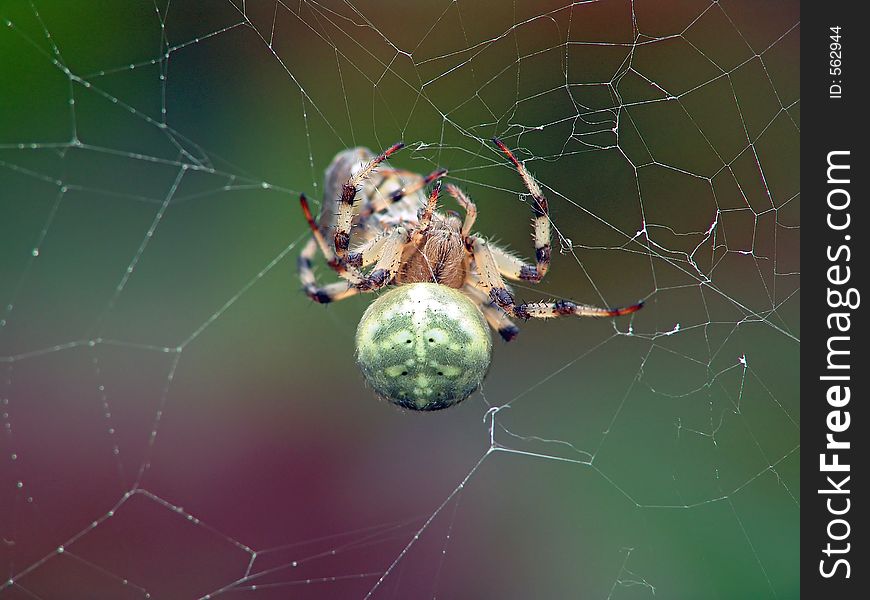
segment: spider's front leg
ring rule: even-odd
[[[359,282],[352,285],[358,290],[368,292],[378,290],[390,283],[397,276],[401,263],[401,259],[405,246],[410,240],[410,233],[403,227],[397,227],[388,234],[380,251],[380,255],[372,271]]]
[[[333,245],[337,259],[342,262],[346,258],[350,242],[350,233],[354,209],[354,204],[360,185],[374,170],[380,164],[397,151],[405,146],[400,142],[395,144],[374,158],[353,174],[341,187],[341,192],[338,205],[338,211],[333,238]]]
[[[358,289],[351,287],[347,281],[340,281],[323,286],[319,285],[313,270],[313,259],[319,246],[315,238],[311,238],[303,249],[298,258],[297,264],[300,279],[305,293],[312,301],[322,304],[338,301],[359,293]]]
[[[517,170],[533,199],[532,209],[533,215],[533,234],[536,264],[532,265],[527,264],[513,256],[506,254],[499,262],[503,274],[513,279],[538,283],[546,274],[550,264],[551,255],[550,238],[550,226],[548,202],[539,184],[528,171],[523,163],[519,161],[511,150],[499,138],[492,138],[493,143],[507,156]]]
[[[598,318],[610,318],[634,313],[643,307],[643,302],[626,307],[614,308],[603,308],[561,300],[553,302],[517,303],[506,287],[492,253],[486,242],[480,238],[472,237],[472,251],[480,279],[480,285],[492,301],[509,315],[525,320],[532,318],[550,318],[571,315]]]
[[[360,282],[363,278],[362,274],[345,260],[340,260],[335,254],[320,231],[319,225],[314,219],[305,194],[300,194],[300,205],[306,220],[312,233],[312,239],[300,256],[300,274],[302,273],[303,264],[301,260],[306,255],[310,266],[311,259],[313,259],[316,248],[319,247],[328,265],[339,275],[352,284]]]
[[[323,304],[339,301],[363,292],[376,291],[391,282],[398,272],[403,249],[410,237],[407,231],[400,227],[389,233],[380,235],[372,239],[357,251],[349,254],[349,260],[359,263],[360,268],[366,266],[377,260],[375,267],[368,276],[362,274],[355,265],[338,271],[347,281],[333,283],[322,286],[318,285],[313,269],[313,259],[318,247],[316,236],[309,240],[298,259],[299,276],[306,294],[313,301]]]
[[[437,202],[439,197],[441,186],[441,180],[435,182],[435,184],[430,192],[426,206],[421,211],[419,219],[419,224],[415,232],[415,236],[419,237],[426,233],[431,223],[433,215],[437,208]]]
[[[477,216],[477,211],[476,206],[460,188],[452,184],[448,183],[446,187],[448,192],[457,202],[465,212],[465,216],[461,230],[461,234],[464,240],[469,237]]]
[[[325,239],[312,215],[306,198],[303,193],[300,197],[301,208],[312,232],[312,236],[298,257],[298,270],[303,289],[308,297],[315,302],[323,304],[338,301],[365,291],[379,287],[377,283],[381,275],[373,272],[367,277],[359,270],[381,259],[385,252],[394,252],[393,247],[387,248],[388,243],[395,232],[383,232],[368,241],[353,252],[349,253],[344,261],[338,259]],[[319,246],[329,266],[346,281],[319,286],[313,270],[313,260]]]
[[[388,209],[392,205],[411,195],[416,193],[438,179],[443,178],[448,173],[447,169],[441,168],[424,177],[406,170],[394,169],[384,169],[379,172],[385,176],[398,176],[412,183],[394,191],[385,197],[380,195],[363,204],[360,210],[360,217],[364,219],[375,213]]]

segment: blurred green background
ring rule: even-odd
[[[0,414],[0,579],[3,598],[197,598],[218,591],[236,598],[526,598],[788,598],[798,596],[799,336],[799,11],[797,2],[610,1],[588,2],[145,2],[36,0],[0,4]],[[479,206],[478,231],[531,256],[529,214],[517,176],[487,140],[501,136],[546,187],[558,236],[551,274],[539,287],[516,287],[522,299],[559,298],[612,306],[647,300],[645,309],[628,320],[528,322],[511,345],[497,340],[491,371],[480,392],[456,408],[434,414],[407,414],[370,396],[353,362],[353,334],[368,298],[315,306],[300,292],[294,264],[307,230],[296,203],[299,191],[319,200],[324,170],[336,152],[358,144],[380,150],[401,139],[409,145],[391,163],[423,174],[443,165]]]

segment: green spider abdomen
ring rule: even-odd
[[[490,364],[492,344],[489,330],[481,312],[470,299],[456,289],[433,283],[414,283],[397,287],[382,295],[369,306],[359,324],[356,337],[357,361],[368,383],[379,396],[407,409],[428,411],[446,408],[461,402],[478,388]]]

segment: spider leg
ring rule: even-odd
[[[374,158],[355,173],[341,186],[341,192],[338,205],[338,210],[333,239],[333,245],[337,258],[342,261],[346,258],[350,242],[350,234],[354,204],[360,184],[373,172],[375,168],[393,154],[402,148],[404,144],[400,142],[395,144]]]
[[[397,274],[404,246],[409,236],[403,227],[388,233],[381,234],[369,241],[357,252],[350,253],[347,258],[354,261],[358,259],[361,267],[376,261],[375,267],[367,277],[359,272],[354,265],[347,270],[338,272],[349,282],[336,282],[322,286],[318,286],[312,266],[312,260],[318,248],[316,236],[310,239],[300,254],[298,260],[299,275],[306,295],[316,303],[331,303],[364,292],[375,291],[387,285]]]
[[[488,323],[502,338],[506,342],[512,341],[519,333],[519,328],[508,318],[504,312],[497,307],[489,303],[483,303],[479,307]]]
[[[334,302],[359,293],[360,287],[368,285],[366,276],[358,269],[374,263],[380,259],[384,247],[389,237],[389,232],[382,232],[366,242],[353,252],[349,253],[344,261],[338,259],[325,239],[312,215],[306,198],[303,193],[300,197],[301,207],[312,233],[312,237],[301,252],[298,261],[298,269],[304,290],[311,299],[320,303]],[[319,247],[329,265],[336,273],[349,282],[348,284],[338,282],[322,287],[318,286],[312,267],[312,261]]]
[[[352,283],[357,283],[363,279],[363,275],[353,268],[348,268],[346,261],[338,259],[322,234],[317,223],[314,219],[309,206],[307,199],[304,194],[300,194],[300,204],[304,215],[312,233],[312,240],[314,244],[309,243],[306,248],[300,256],[300,277],[302,272],[302,256],[306,254],[305,250],[311,247],[310,255],[306,257],[309,262],[313,259],[315,251],[319,247],[325,258],[328,264],[338,275]]]
[[[379,233],[352,251],[348,253],[345,263],[351,268],[357,269],[365,267],[375,263],[380,259],[385,245],[389,239],[391,231],[386,230]]]
[[[300,194],[300,203],[303,214],[312,232],[313,238],[323,254],[327,261],[331,263],[335,261],[335,256],[331,248],[323,236],[316,221],[313,216],[305,194]]]
[[[476,206],[459,187],[448,183],[446,188],[449,194],[453,197],[466,213],[460,234],[465,238],[469,236],[475,222],[477,214]]]
[[[484,292],[475,287],[473,283],[468,283],[461,290],[473,299],[477,304],[491,328],[497,332],[507,342],[512,340],[519,334],[519,329],[508,317],[503,310],[494,305]]]
[[[395,175],[411,181],[411,183],[398,189],[387,195],[379,195],[374,199],[361,208],[360,213],[361,220],[375,213],[380,212],[388,208],[393,204],[400,201],[404,198],[419,191],[435,181],[443,177],[447,174],[448,170],[443,168],[434,171],[425,177],[421,177],[419,174],[404,170],[396,169],[383,169],[378,172],[384,176]]]
[[[372,271],[359,282],[352,285],[360,291],[375,291],[389,284],[398,274],[404,249],[410,238],[408,231],[403,227],[397,227],[388,234],[383,244],[377,261]]]
[[[310,299],[318,303],[328,303],[337,301],[358,294],[359,290],[351,286],[346,282],[340,281],[323,286],[319,286],[312,268],[312,260],[318,248],[317,238],[311,238],[303,249],[298,258],[298,266],[299,276],[303,286],[303,290]]]
[[[528,264],[520,258],[516,256],[509,251],[494,244],[490,244],[490,249],[498,270],[501,275],[506,278],[517,281],[528,281],[531,283],[540,283],[540,278],[530,278],[529,275],[536,273],[536,267]]]
[[[520,264],[519,279],[537,283],[544,277],[549,267],[551,255],[550,238],[550,226],[548,202],[540,186],[534,178],[506,145],[497,138],[493,138],[493,142],[509,159],[517,170],[534,201],[532,206],[533,218],[533,235],[535,250],[536,266]]]
[[[507,288],[498,270],[497,264],[487,243],[480,238],[472,238],[472,251],[480,280],[480,286],[493,302],[509,315],[525,320],[532,318],[550,318],[571,315],[584,317],[605,318],[620,316],[633,313],[643,308],[643,302],[626,307],[614,308],[604,308],[575,303],[567,300],[560,300],[553,302],[517,303]]]
[[[441,184],[440,180],[436,182],[431,191],[426,205],[423,209],[419,221],[419,225],[415,233],[418,235],[425,233],[431,223],[432,217],[437,207],[437,203],[441,188]]]

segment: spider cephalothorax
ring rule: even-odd
[[[347,149],[336,156],[327,171],[319,220],[315,220],[304,195],[299,199],[313,235],[299,257],[299,270],[305,293],[315,302],[326,303],[395,285],[393,292],[381,296],[368,308],[357,331],[357,359],[366,378],[378,394],[403,407],[419,410],[433,410],[455,405],[474,391],[487,371],[491,344],[483,319],[508,342],[519,333],[511,319],[548,318],[570,315],[593,317],[613,317],[632,313],[642,308],[642,302],[623,308],[602,308],[561,300],[555,302],[517,303],[503,278],[537,283],[546,275],[550,262],[550,227],[548,203],[539,185],[524,166],[499,139],[492,140],[516,168],[532,198],[535,264],[529,264],[471,232],[477,209],[461,189],[449,183],[445,188],[466,214],[440,213],[437,208],[444,168],[426,176],[381,166],[388,157],[404,146],[399,142],[376,157],[366,148]],[[319,286],[312,271],[312,260],[319,246],[330,267],[345,281]],[[424,194],[427,186],[435,182],[429,194]]]

